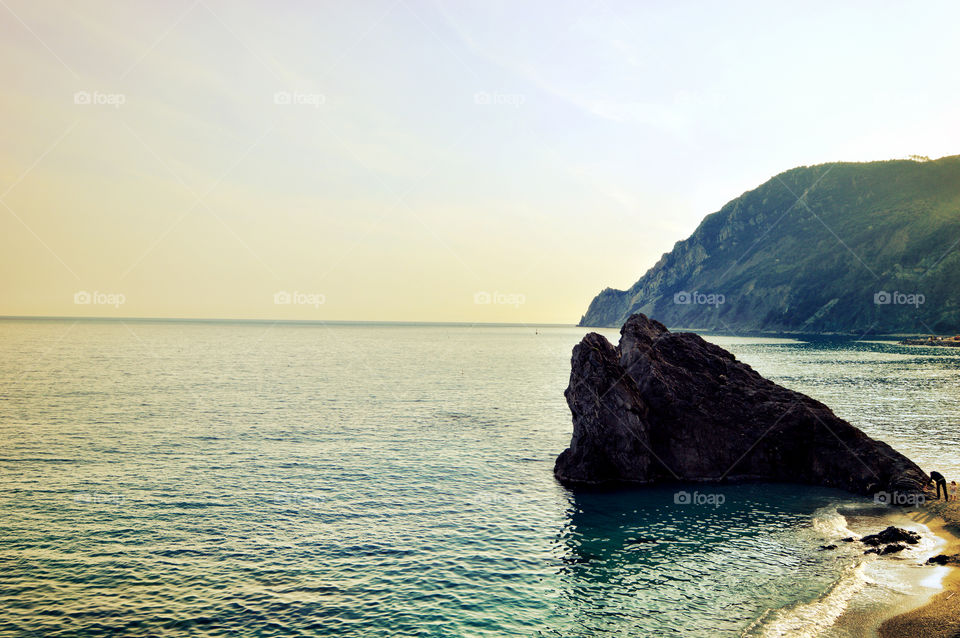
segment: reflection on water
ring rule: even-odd
[[[610,492],[573,492],[562,535],[562,563],[559,569],[565,606],[571,610],[583,635],[619,634],[625,626],[643,636],[647,632],[676,636],[736,634],[766,610],[817,596],[857,560],[860,551],[851,547],[827,554],[817,548],[828,540],[837,542],[836,531],[815,525],[810,513],[825,507],[829,512],[838,502],[856,502],[841,491],[780,485],[743,485],[719,487],[681,486]],[[678,491],[722,496],[722,506],[676,504]]]

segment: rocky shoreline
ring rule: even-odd
[[[842,538],[839,542],[850,543],[859,542],[868,547],[863,554],[877,554],[882,556],[900,552],[906,549],[906,545],[916,545],[921,537],[915,532],[893,526],[889,526],[879,533],[864,536],[858,540],[853,536]],[[838,548],[837,544],[821,545],[820,551],[834,550]],[[953,558],[943,556],[944,561]],[[927,562],[934,564],[934,558]],[[937,560],[942,559],[938,555]]]
[[[950,337],[942,337],[936,336],[909,338],[903,340],[898,343],[901,345],[931,346],[948,347],[960,347],[960,335]]]
[[[943,582],[944,590],[932,598],[926,605],[891,618],[882,623],[878,633],[881,638],[956,638],[960,633],[960,572],[957,568],[960,564],[960,502],[931,501],[922,506],[910,515],[913,520],[924,523],[932,531],[946,540],[947,545],[940,554],[929,559],[927,565],[945,565],[953,568]]]

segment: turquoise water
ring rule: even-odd
[[[785,614],[825,595],[863,562],[858,549],[819,552],[816,547],[871,517],[838,516],[870,505],[841,492],[784,485],[666,487],[613,493],[571,493],[552,480],[553,459],[569,442],[571,423],[563,397],[571,349],[585,330],[572,328],[433,326],[355,326],[6,320],[0,331],[0,635],[641,636],[760,636]],[[768,377],[817,397],[872,435],[882,438],[930,469],[960,478],[959,352],[836,339],[811,342],[712,336]],[[712,497],[710,503],[684,505],[674,502],[678,488]]]

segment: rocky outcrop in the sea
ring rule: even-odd
[[[752,480],[803,483],[842,488],[860,494],[886,492],[919,493],[928,480],[923,471],[907,458],[833,414],[826,405],[767,380],[730,353],[692,333],[671,333],[660,323],[640,314],[630,317],[622,329],[620,343],[615,347],[600,334],[588,333],[573,351],[571,376],[565,395],[573,416],[573,434],[570,446],[556,459],[555,477],[566,485],[594,485],[608,483],[646,484],[670,481],[721,481]]]
[[[881,532],[862,537],[861,542],[864,544],[872,547],[876,547],[880,545],[900,543],[915,544],[919,542],[920,536],[915,532],[893,526],[889,526]]]

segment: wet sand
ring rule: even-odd
[[[955,565],[943,581],[944,590],[935,596],[924,606],[894,617],[882,623],[879,629],[880,638],[960,638],[960,570]],[[908,513],[911,519],[925,525],[935,534],[948,541],[947,546],[942,549],[941,553],[951,555],[960,553],[960,503],[956,502],[947,503],[942,501],[931,501],[923,507]]]

